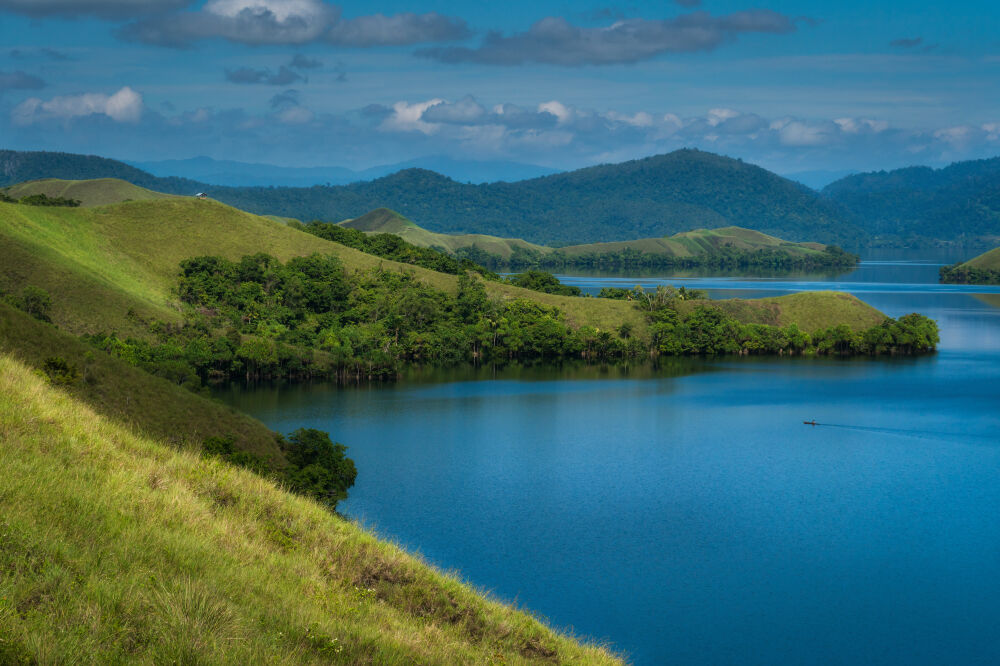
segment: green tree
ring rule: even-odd
[[[286,477],[293,490],[313,498],[334,510],[338,501],[346,499],[348,489],[354,485],[357,475],[357,471],[354,462],[346,456],[346,446],[332,442],[328,433],[313,428],[300,428],[289,435],[282,448],[291,467]]]

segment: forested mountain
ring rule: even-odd
[[[945,168],[916,167],[852,175],[832,183],[822,190],[823,197],[842,206],[851,221],[876,239],[903,240],[918,238],[955,240],[994,245],[989,241],[1000,236],[1000,158],[955,163]]]
[[[697,228],[739,226],[797,241],[832,242],[852,247],[865,242],[864,232],[846,220],[834,204],[801,185],[744,162],[696,150],[680,150],[668,154],[612,165],[604,165],[513,183],[463,184],[427,170],[409,169],[373,181],[333,187],[317,186],[307,188],[217,187],[177,178],[158,178],[119,162],[101,158],[51,153],[0,153],[0,185],[41,177],[74,179],[116,177],[162,192],[189,194],[205,189],[214,198],[254,213],[333,221],[355,218],[381,206],[397,210],[430,231],[454,233],[481,233],[555,245],[657,237]]]

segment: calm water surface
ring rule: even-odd
[[[917,310],[938,320],[943,338],[939,353],[927,358],[884,360],[737,359],[669,361],[659,368],[529,368],[427,373],[387,387],[337,388],[329,385],[232,389],[221,397],[283,432],[305,425],[328,430],[347,445],[361,472],[343,511],[472,582],[547,618],[552,624],[609,644],[640,664],[1000,664],[1000,289],[937,285],[937,261],[884,256],[837,277],[759,279],[563,276],[592,293],[603,287],[666,282],[708,290],[713,298],[772,295],[807,289],[847,290],[894,317]],[[831,426],[805,427],[806,418]]]

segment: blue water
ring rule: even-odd
[[[283,432],[303,425],[327,429],[348,446],[361,474],[341,510],[473,583],[541,615],[554,625],[609,644],[638,664],[1000,664],[1000,289],[937,285],[938,260],[875,260],[835,279],[772,279],[692,278],[670,283],[709,290],[711,297],[773,295],[805,289],[848,290],[893,316],[918,311],[939,320],[943,339],[938,355],[914,359],[761,359],[677,360],[652,368],[522,368],[418,374],[396,385],[361,388],[322,386],[275,387],[227,391],[223,397]],[[564,277],[590,292],[606,286],[656,285],[656,278]],[[804,419],[831,425],[803,426]]]

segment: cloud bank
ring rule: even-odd
[[[447,41],[466,38],[471,33],[463,20],[432,12],[423,14],[403,13],[388,16],[381,14],[344,19],[340,7],[320,0],[209,0],[198,11],[185,11],[137,20],[122,27],[118,35],[127,40],[162,46],[185,47],[202,40],[217,39],[252,45],[278,44],[293,45],[316,43],[355,47],[402,45]]]
[[[191,4],[191,0],[0,0],[0,9],[35,17],[62,17],[95,16],[114,19],[131,18],[182,8]]]
[[[490,32],[479,47],[435,47],[418,50],[417,55],[446,63],[473,63],[508,66],[535,63],[565,66],[600,65],[634,63],[666,53],[710,51],[747,33],[785,34],[796,31],[796,22],[787,16],[770,10],[753,9],[719,16],[700,11],[665,20],[623,19],[603,28],[587,28],[575,26],[562,17],[549,17],[536,22],[528,31],[507,36],[497,32]]]
[[[58,96],[45,101],[34,97],[25,100],[13,109],[11,118],[16,126],[27,126],[53,120],[67,121],[76,118],[98,115],[105,116],[118,123],[138,123],[142,116],[144,108],[142,96],[127,85],[112,95],[100,93],[89,93],[71,96]]]
[[[606,162],[620,162],[690,146],[745,159],[783,173],[812,169],[873,169],[986,157],[1000,153],[1000,121],[913,129],[896,128],[884,119],[867,117],[807,118],[794,116],[768,117],[744,110],[720,107],[687,117],[663,110],[591,110],[550,98],[531,105],[486,103],[475,98],[403,100],[387,105],[373,104],[355,111],[333,114],[310,107],[308,96],[291,89],[272,96],[266,111],[255,115],[240,109],[200,108],[192,111],[161,113],[144,107],[140,94],[127,87],[112,95],[98,93],[27,100],[15,108],[9,118],[18,147],[107,153],[107,145],[132,146],[138,151],[132,159],[148,159],[149,154],[181,158],[197,154],[274,163],[329,164],[334,154],[338,164],[359,168],[431,155],[480,160],[511,160],[568,169]]]
[[[22,71],[18,71],[8,72],[0,71],[0,95],[7,90],[25,90],[40,89],[46,86],[44,81],[36,76],[30,75]]]

